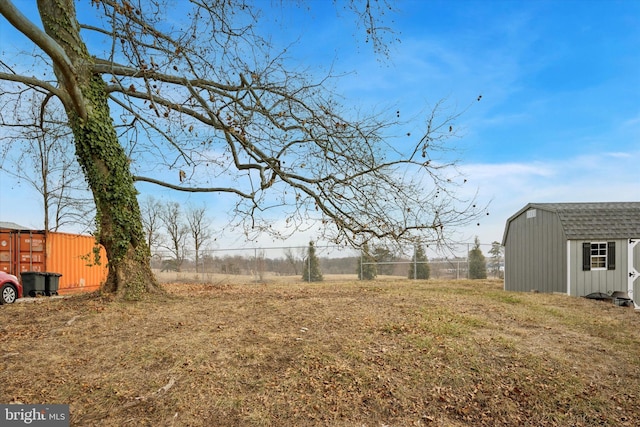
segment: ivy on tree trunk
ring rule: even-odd
[[[69,75],[69,70],[55,62],[54,70],[61,86],[68,92],[79,90],[82,108],[74,108],[74,103],[64,103],[75,140],[76,154],[94,198],[96,207],[97,242],[104,246],[108,260],[108,276],[102,291],[113,293],[123,299],[140,299],[146,292],[160,292],[160,288],[150,268],[150,252],[145,240],[134,181],[129,168],[129,161],[124,150],[118,140],[108,103],[106,85],[101,76],[92,72],[93,62],[80,35],[72,0],[62,0],[58,2],[37,2],[46,33],[64,48],[75,75]]]

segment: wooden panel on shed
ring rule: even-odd
[[[100,265],[93,264],[93,249],[96,243],[94,237],[89,236],[60,233],[48,233],[47,246],[47,272],[61,273],[62,275],[59,279],[59,294],[65,294],[97,290],[106,279],[107,275],[106,265],[107,261],[105,249],[100,246]]]

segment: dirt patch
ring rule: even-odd
[[[223,280],[210,284],[186,283],[164,285],[169,296],[136,303],[120,303],[85,294],[39,304],[17,304],[0,307],[0,402],[70,403],[72,425],[84,426],[235,426],[327,425],[332,426],[514,426],[636,426],[640,420],[640,314],[631,309],[588,300],[555,295],[505,293],[499,281],[337,281],[318,283],[235,283]]]

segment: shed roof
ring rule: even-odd
[[[507,220],[507,224],[504,235],[503,244],[505,243],[509,225],[513,219],[529,209],[538,209],[557,213],[567,239],[571,240],[594,239],[615,239],[636,238],[640,237],[640,202],[594,202],[592,203],[530,203]]]

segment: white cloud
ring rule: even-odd
[[[624,121],[621,125],[623,128],[627,128],[636,129],[640,126],[640,114],[639,114],[634,117],[632,117]]]
[[[543,162],[524,163],[510,162],[508,163],[487,164],[479,163],[475,164],[463,165],[460,168],[463,173],[473,179],[482,181],[486,180],[495,182],[495,180],[508,178],[519,179],[534,176],[552,176],[555,172],[554,168]]]
[[[606,153],[603,155],[615,158],[626,159],[634,157],[631,155],[633,154],[621,152],[612,152],[610,153]]]
[[[474,225],[461,231],[467,236],[478,235],[482,243],[500,240],[507,219],[525,205],[532,202],[587,202],[640,201],[640,176],[637,171],[640,160],[640,152],[606,152],[600,154],[582,155],[562,160],[499,163],[462,165],[460,169],[467,176],[472,187],[465,190],[469,192],[478,190],[478,200],[480,204],[489,203],[488,211],[490,215],[480,221],[480,226]]]

